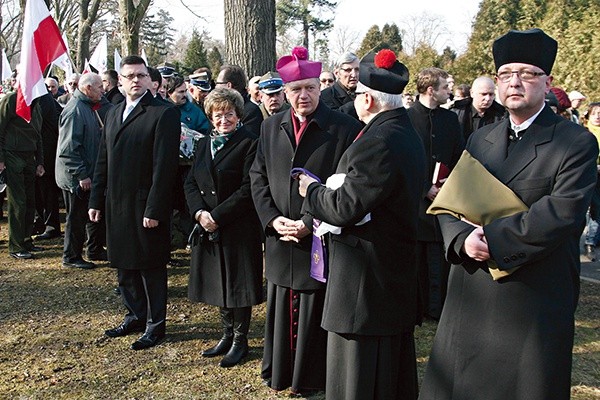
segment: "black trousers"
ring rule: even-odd
[[[37,215],[35,223],[36,226],[44,226],[45,231],[55,230],[57,233],[60,232],[59,199],[60,193],[61,191],[56,184],[54,174],[45,174],[40,177],[36,177],[35,184],[35,191],[36,209]]]
[[[103,253],[106,238],[106,230],[104,218],[98,223],[94,223],[89,220],[88,212],[89,192],[78,192],[78,194],[63,190],[63,196],[67,212],[66,219],[64,240],[63,261],[68,262],[73,262],[82,259],[82,255],[84,243],[87,247],[88,258]],[[86,240],[86,232],[87,234],[87,243]]]
[[[165,329],[167,302],[167,268],[165,266],[151,269],[138,270],[118,269],[118,280],[121,296],[124,304],[128,311],[125,317],[125,323],[136,320],[146,322],[146,333],[151,334],[165,334]]]

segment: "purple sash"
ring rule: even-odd
[[[321,223],[321,221],[313,217],[313,222],[311,254],[310,276],[316,280],[325,283],[327,280],[328,271],[327,252],[324,237],[316,236],[316,231]],[[291,171],[291,176],[295,179],[297,179],[299,175],[303,173],[311,177],[321,183],[321,179],[309,171],[303,168],[293,168]]]

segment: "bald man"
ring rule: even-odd
[[[458,116],[462,134],[466,143],[469,136],[476,130],[484,126],[501,120],[506,117],[506,112],[503,106],[495,101],[495,84],[493,80],[485,76],[481,76],[474,80],[471,90],[471,96],[461,100],[457,100],[451,108]]]

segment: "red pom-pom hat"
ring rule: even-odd
[[[388,49],[382,49],[377,54],[370,52],[361,59],[359,67],[359,82],[370,88],[384,93],[393,94],[401,94],[408,82],[409,78],[408,68],[398,61],[394,52]]]
[[[375,66],[379,68],[390,69],[394,64],[397,58],[394,52],[388,49],[382,49],[376,54],[374,58],[374,62]]]

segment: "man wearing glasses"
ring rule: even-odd
[[[92,222],[99,222],[103,212],[106,218],[108,255],[112,266],[117,268],[119,287],[123,302],[128,311],[122,324],[105,332],[108,337],[120,337],[136,332],[145,332],[131,347],[135,351],[155,346],[165,337],[165,330],[167,295],[167,263],[170,257],[170,227],[172,188],[177,174],[180,132],[180,110],[154,98],[149,89],[151,82],[144,60],[137,56],[128,56],[122,60],[119,80],[126,95],[125,100],[108,112],[93,179],[89,205],[89,217]]]
[[[324,71],[319,75],[320,87],[321,91],[329,87],[333,86],[335,82],[335,78],[334,74],[330,71]]]
[[[78,73],[74,73],[68,77],[66,82],[64,86],[67,92],[57,98],[57,102],[64,108],[64,107],[72,97],[76,89],[77,89],[80,76]]]
[[[476,226],[448,215],[439,216],[447,257],[453,264],[445,307],[439,324],[421,393],[420,399],[569,399],[570,393],[572,353],[574,333],[574,314],[579,295],[579,241],[585,222],[585,216],[596,181],[597,141],[585,129],[554,114],[544,101],[552,82],[551,70],[557,53],[557,42],[538,28],[525,31],[511,31],[496,40],[493,49],[499,98],[509,112],[509,118],[474,131],[465,148],[490,172],[522,200],[529,210],[497,219],[485,226]],[[520,267],[509,275],[494,281],[489,274],[487,260],[493,260],[502,271]]]
[[[359,79],[359,59],[354,53],[346,52],[336,60],[334,72],[337,77],[337,81],[329,88],[322,90],[321,97],[322,102],[332,109],[340,111],[350,115],[358,119],[354,105],[354,100],[356,96],[356,89]]]

